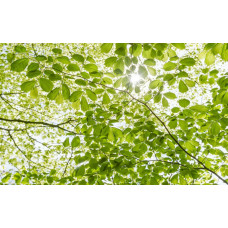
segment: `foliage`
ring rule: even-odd
[[[105,44],[0,44],[0,158],[0,183],[5,184],[118,184],[148,185],[191,184],[228,184],[228,138],[227,134],[228,114],[228,73],[225,72],[228,59],[228,44],[201,44],[136,43],[130,44],[123,43]]]

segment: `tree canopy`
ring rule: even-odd
[[[61,43],[30,44],[32,43],[14,44],[0,44],[0,184],[64,184],[75,185],[96,184],[155,185],[228,184],[228,127],[228,71],[227,67],[228,55],[228,44],[215,43],[199,44],[169,43],[90,43],[67,44]]]

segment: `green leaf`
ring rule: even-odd
[[[66,56],[63,56],[55,58],[58,59],[56,60],[64,64],[70,64],[70,61],[68,57]]]
[[[153,80],[155,81],[151,81],[150,85],[149,83],[149,88],[152,89],[153,89],[157,88],[160,83],[160,80]]]
[[[125,56],[126,54],[127,49],[125,47],[121,47],[117,49],[116,48],[115,54],[119,55],[120,56]]]
[[[12,63],[11,66],[11,70],[16,72],[20,72],[24,71],[27,66],[29,62],[29,59],[27,58],[24,58],[17,60]]]
[[[93,101],[96,101],[97,99],[97,95],[92,91],[90,89],[86,89],[86,93],[89,98]]]
[[[80,71],[80,69],[78,65],[76,64],[69,64],[67,67],[68,70],[71,71]]]
[[[110,99],[107,93],[106,92],[103,96],[103,104],[109,104],[110,103]]]
[[[48,76],[51,81],[57,81],[62,79],[60,75],[56,74],[52,74]]]
[[[15,46],[14,50],[15,48],[15,52],[22,53],[26,52],[26,48],[25,47],[21,45],[16,45],[18,46]]]
[[[188,125],[187,121],[181,120],[179,120],[179,125],[182,130],[188,130]]]
[[[182,93],[184,93],[188,91],[188,88],[185,83],[181,80],[179,83],[179,91]]]
[[[168,125],[171,129],[175,129],[177,126],[177,120],[176,119],[172,119],[169,123]]]
[[[191,66],[195,65],[195,60],[192,58],[185,58],[183,59],[179,62],[183,65],[187,66]]]
[[[153,59],[146,59],[144,62],[145,65],[151,66],[155,66],[156,64],[155,60]]]
[[[168,62],[164,64],[163,68],[165,71],[169,71],[174,70],[177,66],[177,64],[172,62]]]
[[[162,99],[162,103],[163,107],[169,107],[169,104],[166,98],[164,96]]]
[[[64,140],[63,145],[64,147],[68,147],[70,145],[69,141],[69,137],[68,137]]]
[[[29,78],[33,78],[39,76],[41,73],[41,71],[37,70],[33,70],[35,71],[31,71],[27,72],[27,77]]]
[[[194,105],[196,106],[191,106],[190,109],[196,112],[199,112],[204,113],[208,111],[208,108],[206,106],[202,105]]]
[[[145,67],[140,65],[138,71],[139,76],[140,75],[144,78],[148,76],[148,73]]]
[[[68,84],[62,84],[62,94],[64,99],[69,99],[70,95],[70,90],[68,86],[66,85]]]
[[[93,72],[98,71],[98,67],[94,64],[86,64],[85,66],[84,64],[84,69],[89,72]]]
[[[81,102],[81,110],[84,111],[84,112],[89,110],[89,105],[85,97],[83,96],[82,95]]]
[[[39,56],[35,57],[37,61],[43,61],[47,60],[47,57],[43,55],[37,55]]]
[[[181,99],[178,101],[180,106],[185,108],[186,107],[190,104],[190,101],[187,99]]]
[[[185,79],[185,81],[186,85],[190,87],[194,87],[195,86],[195,82],[191,80]]]
[[[107,67],[111,67],[116,63],[117,59],[117,57],[110,57],[106,59],[105,62],[105,66]]]
[[[154,76],[156,75],[156,69],[152,68],[153,67],[148,67],[148,70],[151,75]]]
[[[10,63],[14,60],[15,56],[16,55],[12,53],[8,53],[7,56],[7,61]]]
[[[154,102],[157,103],[161,101],[162,95],[160,93],[158,94],[154,97]]]
[[[172,45],[179,49],[183,50],[184,48],[185,50],[185,44],[183,43],[172,43]]]
[[[54,89],[50,92],[49,93],[47,96],[50,100],[55,100],[55,99],[59,93],[60,88],[56,88]]]
[[[212,65],[215,61],[215,57],[213,53],[211,52],[213,51],[208,51],[205,58],[205,63],[208,65]]]
[[[217,136],[219,133],[221,129],[221,128],[218,122],[212,122],[209,130],[210,134],[216,137],[217,137]]]
[[[79,136],[75,136],[72,141],[71,143],[71,147],[74,148],[79,146],[80,144],[80,137]]]
[[[74,54],[72,57],[73,59],[79,62],[83,63],[84,61],[84,57],[82,55],[78,54]]]
[[[177,98],[175,94],[171,92],[166,92],[168,93],[164,93],[164,97],[165,96],[169,99],[173,99]]]
[[[112,79],[111,79],[107,77],[103,77],[102,80],[104,84],[112,84]]]
[[[63,71],[63,67],[59,64],[53,64],[52,68],[57,72],[62,72]]]
[[[140,44],[133,44],[130,48],[129,52],[132,54],[134,55],[132,56],[138,57],[142,52],[142,45]]]
[[[25,92],[30,92],[28,91],[32,90],[36,83],[36,81],[32,80],[34,81],[30,81],[24,82],[21,86],[21,90]]]
[[[28,67],[28,71],[34,71],[39,69],[39,64],[37,63],[31,63]]]
[[[81,79],[76,79],[75,82],[76,84],[82,86],[86,86],[87,84],[87,82],[85,80]]]
[[[74,175],[77,177],[83,177],[85,173],[85,169],[84,165],[80,165],[82,166],[76,168],[74,172]]]
[[[62,54],[62,50],[58,48],[53,48],[52,51],[56,54]]]
[[[48,92],[52,90],[54,86],[52,82],[49,80],[45,78],[40,78],[39,81],[41,88],[46,92]]]
[[[114,43],[103,43],[101,46],[101,52],[104,53],[109,53],[112,48],[113,44]]]
[[[69,102],[74,102],[78,100],[81,96],[83,92],[81,91],[77,91],[73,92],[70,96],[69,100],[71,101]]]

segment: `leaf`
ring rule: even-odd
[[[116,48],[115,54],[119,55],[120,56],[125,56],[126,54],[127,49],[125,47],[121,47],[117,49]]]
[[[53,48],[52,51],[53,52],[56,54],[62,54],[62,50],[58,48]]]
[[[26,52],[26,48],[25,47],[21,45],[17,45],[16,47],[15,45],[15,49],[14,47],[15,52],[22,53]]]
[[[80,165],[82,166],[76,168],[74,174],[76,177],[80,177],[84,176],[85,172],[85,168],[84,165]]]
[[[177,120],[176,119],[172,119],[169,123],[168,125],[171,129],[175,129],[177,126]]]
[[[103,104],[109,104],[110,103],[110,99],[107,93],[106,92],[103,96]]]
[[[117,59],[117,57],[110,57],[106,59],[105,62],[105,66],[107,67],[111,67],[116,63]]]
[[[62,104],[63,102],[63,98],[62,94],[61,95],[60,93],[56,96],[55,101],[57,104]]]
[[[180,106],[185,108],[186,107],[190,104],[190,101],[186,99],[180,99],[178,102]]]
[[[164,96],[162,99],[162,103],[163,107],[169,107],[169,104],[166,98]]]
[[[80,144],[80,137],[79,136],[75,136],[72,141],[71,143],[71,147],[74,148],[79,146]]]
[[[63,56],[55,58],[58,59],[56,60],[64,64],[70,64],[70,61],[68,57],[66,56]]]
[[[50,92],[49,93],[47,96],[50,100],[55,100],[55,99],[59,93],[60,88],[56,88],[54,89]]]
[[[96,101],[97,99],[97,95],[92,91],[90,89],[86,89],[86,93],[89,98],[93,101]]]
[[[83,96],[82,95],[81,102],[81,110],[84,111],[84,112],[89,110],[89,105],[85,97]]]
[[[27,66],[29,62],[29,59],[27,58],[24,58],[17,60],[12,63],[11,66],[11,70],[16,72],[20,72],[24,71]]]
[[[156,64],[155,60],[153,59],[146,59],[144,62],[145,65],[151,66],[155,66]]]
[[[98,71],[98,67],[94,64],[86,64],[85,66],[84,64],[84,69],[89,72],[91,72]]]
[[[208,51],[205,58],[205,63],[208,65],[212,65],[215,61],[215,57],[213,53],[211,52],[213,51]]]
[[[35,71],[31,71],[27,72],[27,77],[29,78],[33,78],[39,76],[41,73],[41,71],[37,70],[33,70]]]
[[[34,81],[30,81],[24,82],[21,86],[21,90],[25,92],[30,92],[28,91],[32,90],[36,83],[36,81],[32,80]]]
[[[174,70],[177,66],[177,64],[172,62],[168,62],[164,64],[163,68],[165,71],[169,71]]]
[[[140,65],[138,71],[139,76],[140,75],[144,78],[148,76],[148,73],[145,67]]]
[[[84,61],[84,57],[82,55],[78,54],[74,54],[72,57],[73,59],[79,62],[83,63]]]
[[[50,76],[49,74],[49,79],[52,81],[57,81],[62,79],[60,75],[56,74],[51,74]]]
[[[37,55],[39,56],[35,57],[37,61],[43,61],[47,60],[47,57],[43,55]]]
[[[152,68],[153,67],[148,67],[148,70],[151,75],[154,76],[156,75],[156,69]]]
[[[71,71],[80,71],[80,69],[78,65],[76,64],[69,64],[67,67],[68,70]]]
[[[49,80],[45,78],[40,78],[39,81],[41,88],[46,92],[48,92],[52,90],[54,86],[52,82]]]
[[[179,125],[182,130],[188,130],[188,123],[187,122],[183,120],[179,120]]]
[[[157,103],[161,101],[162,95],[160,93],[158,94],[154,97],[154,102]]]
[[[132,54],[134,55],[132,56],[138,57],[142,52],[142,45],[140,44],[133,44],[130,48],[129,52]]]
[[[217,136],[219,133],[221,129],[221,128],[218,122],[212,122],[209,130],[210,134],[216,137],[217,137]]]
[[[191,106],[190,109],[196,112],[199,112],[204,113],[208,111],[208,108],[206,106],[202,105],[194,105],[196,106]]]
[[[56,103],[58,104],[62,104],[63,102],[63,98],[62,94],[58,94],[56,98],[55,99]]]
[[[184,93],[188,91],[188,88],[185,83],[181,80],[179,83],[179,91],[182,93]]]
[[[183,43],[172,43],[172,45],[179,49],[183,50],[184,48],[185,50],[185,44]]]
[[[112,50],[113,43],[103,43],[101,46],[101,51],[102,53],[106,53],[110,52],[111,48]]]
[[[64,99],[69,99],[70,95],[70,90],[68,86],[66,85],[68,84],[62,84],[62,94]]]
[[[64,147],[68,147],[70,145],[69,142],[69,137],[68,137],[64,140],[63,145]]]
[[[39,69],[39,64],[37,63],[31,63],[28,67],[28,71],[34,71]]]
[[[7,56],[7,61],[10,63],[14,60],[15,56],[16,55],[12,53],[8,53]]]
[[[185,58],[183,59],[179,62],[183,65],[187,66],[191,66],[195,65],[195,60],[192,58]]]
[[[82,86],[86,86],[87,84],[87,82],[85,80],[81,79],[76,79],[75,82],[76,84]]]
[[[34,99],[36,99],[38,96],[38,89],[36,87],[31,90],[30,91],[30,97]]]
[[[153,80],[155,81],[151,81],[150,85],[149,83],[149,88],[152,89],[156,89],[154,88],[158,87],[159,83],[160,85],[160,80]]]
[[[112,84],[112,79],[111,79],[107,77],[103,77],[102,80],[104,84]]]
[[[177,98],[175,94],[171,92],[166,92],[168,93],[164,93],[164,97],[165,96],[169,99],[173,99]]]
[[[53,64],[52,68],[57,72],[62,72],[63,70],[62,66],[59,64]]]
[[[81,91],[77,91],[73,92],[70,96],[69,100],[71,101],[69,102],[74,102],[80,98],[83,92]]]

